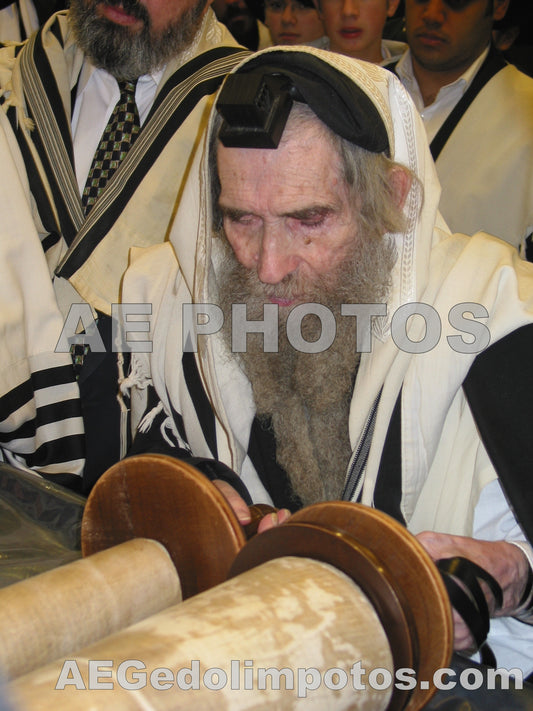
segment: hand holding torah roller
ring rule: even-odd
[[[82,524],[82,551],[85,556],[134,537],[153,538],[165,545],[180,575],[184,599],[215,586],[227,579],[272,559],[288,556],[306,557],[330,564],[350,577],[361,589],[376,610],[390,645],[395,668],[413,668],[419,678],[431,679],[433,671],[448,664],[452,654],[453,630],[449,600],[440,575],[429,556],[413,536],[395,520],[376,510],[348,502],[329,502],[308,507],[293,515],[284,523],[253,537],[247,543],[245,531],[225,497],[209,480],[188,464],[162,455],[140,455],[117,463],[101,477],[88,499]],[[410,711],[420,708],[434,692],[432,687],[408,692],[395,690],[389,708]],[[251,509],[259,521],[264,516],[265,508]]]
[[[290,518],[290,512],[261,504],[248,507],[230,485],[222,481],[210,482],[193,467],[184,462],[160,455],[142,455],[119,462],[107,472],[97,486],[97,493],[90,497],[84,519],[84,553],[93,552],[136,536],[154,537],[166,546],[180,574],[185,598],[209,588],[225,580],[235,557],[248,539],[258,531],[263,533],[284,522],[294,525],[304,513],[300,512]],[[507,609],[513,603],[509,584],[504,587],[504,597],[497,582],[487,571],[494,573],[493,567],[479,553],[495,545],[456,536],[430,533],[418,536],[424,548],[439,567],[454,608],[455,644],[456,649],[481,648],[483,662],[496,666],[492,653],[485,643],[490,623],[490,613],[508,614]],[[348,502],[331,502],[325,505],[330,524],[337,522],[338,508]],[[521,551],[510,544],[502,542],[511,551],[504,559],[519,564],[524,563]],[[353,504],[349,504],[349,521],[354,513]],[[161,525],[161,521],[170,522],[170,529]],[[279,540],[280,550],[284,550],[282,536]],[[410,536],[401,525],[399,530],[405,535]],[[390,520],[383,514],[375,512],[385,520]],[[510,578],[521,580],[523,576],[517,575]],[[128,501],[128,507],[119,502]]]
[[[522,600],[530,598],[531,582],[524,588],[523,581],[528,579],[529,564],[523,552],[516,546],[505,541],[484,541],[466,537],[430,531],[422,531],[416,537],[442,573],[453,607],[454,637],[454,649],[471,654],[480,648],[482,661],[490,666],[496,667],[497,663],[491,650],[486,643],[491,617],[512,616],[515,610],[521,608]],[[248,538],[257,532],[263,532],[288,520],[291,514],[287,509],[276,510],[264,505],[248,507],[236,491],[226,482],[217,479],[214,483],[225,496],[245,530]],[[533,581],[533,577],[530,573],[529,580]]]

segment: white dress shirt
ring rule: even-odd
[[[398,63],[396,69],[397,74],[413,100],[424,122],[429,142],[431,142],[452,110],[467,90],[485,59],[489,50],[488,46],[477,60],[455,81],[445,86],[441,87],[434,102],[429,105],[425,106],[417,81],[414,75],[410,50],[407,50]]]

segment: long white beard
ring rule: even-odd
[[[303,285],[299,278],[291,275],[275,287],[261,283],[255,273],[239,264],[223,236],[227,254],[218,276],[219,302],[226,316],[225,341],[231,348],[231,304],[247,304],[247,320],[263,320],[263,306],[274,295],[280,298],[305,293],[307,303],[321,303],[334,314],[337,326],[336,336],[330,348],[318,353],[304,353],[295,349],[287,338],[285,309],[280,309],[278,328],[279,349],[276,353],[265,352],[262,334],[248,334],[246,352],[239,355],[243,369],[251,383],[258,416],[271,419],[276,441],[276,460],[288,474],[294,492],[304,505],[320,501],[340,498],[351,451],[348,429],[348,421],[351,397],[360,359],[357,349],[355,316],[340,316],[340,305],[344,303],[380,303],[385,301],[389,288],[391,270],[395,260],[395,250],[382,240],[356,244],[351,255],[326,284]],[[321,333],[321,324],[317,316],[308,315],[301,322],[302,337],[309,342],[317,340]]]

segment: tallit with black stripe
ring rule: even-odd
[[[62,319],[57,306],[45,258],[33,223],[29,206],[29,191],[23,166],[14,137],[6,117],[0,111],[0,163],[2,167],[3,184],[0,193],[0,324],[0,458],[18,467],[57,477],[60,482],[72,484],[72,479],[80,481],[85,457],[83,430],[78,390],[69,353],[54,352],[62,327]]]
[[[127,252],[132,245],[144,246],[162,241],[169,230],[176,200],[188,175],[189,162],[201,142],[201,125],[206,122],[211,99],[222,79],[235,63],[246,54],[209,12],[205,17],[193,47],[170,64],[165,71],[155,102],[138,139],[86,219],[83,213],[74,169],[70,119],[76,84],[83,62],[83,55],[74,42],[66,13],[58,13],[21,48],[7,48],[0,53],[0,82],[4,101],[26,164],[32,193],[37,205],[39,230],[51,271],[69,280],[81,296],[96,309],[109,314],[113,303],[118,302],[120,280],[127,265]],[[157,217],[149,215],[150,198],[144,199],[145,184],[158,182],[158,189],[170,191],[159,199]],[[11,77],[3,74],[15,56]]]
[[[81,298],[74,293],[74,301],[86,301],[95,309],[110,314],[111,304],[118,302],[121,279],[126,266],[129,247],[163,242],[172,222],[176,203],[189,176],[198,190],[197,178],[189,168],[203,135],[203,122],[207,120],[213,94],[232,64],[246,54],[209,10],[190,49],[166,68],[156,99],[137,143],[85,221],[74,171],[70,119],[76,85],[85,57],[75,45],[66,13],[58,13],[26,44],[0,49],[0,91],[4,110],[12,124],[5,126],[19,161],[19,173],[26,179],[14,137],[19,145],[27,175],[26,195],[23,188],[15,201],[9,190],[2,195],[7,210],[16,205],[17,227],[4,220],[3,228],[16,240],[16,266],[11,266],[8,253],[1,267],[13,271],[16,286],[0,315],[0,331],[4,332],[7,353],[0,360],[6,376],[0,384],[0,445],[10,462],[46,474],[51,474],[68,484],[82,475],[84,463],[84,435],[78,390],[69,354],[54,352],[63,325],[52,286],[53,273],[69,279]],[[33,222],[28,211],[32,192]],[[1,247],[8,250],[14,245],[6,240]],[[38,344],[25,340],[29,331]],[[16,341],[10,335],[14,327],[19,335]],[[156,195],[157,209],[149,210]],[[24,217],[27,226],[17,228]],[[70,304],[60,303],[64,313]],[[19,303],[18,310],[11,309],[11,304]],[[10,179],[7,167],[3,178]],[[55,286],[64,282],[55,278]]]

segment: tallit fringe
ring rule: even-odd
[[[2,108],[6,114],[10,108],[15,108],[17,118],[17,122],[25,131],[30,132],[35,129],[35,124],[33,120],[26,115],[22,99],[15,90],[12,79],[17,59],[14,55],[8,59],[3,58],[2,63],[2,67],[0,67],[0,94],[3,98]],[[8,41],[3,43],[5,47],[9,46],[13,47],[22,44],[18,42]]]
[[[117,394],[117,399],[120,409],[120,459],[124,458],[127,454],[128,440],[129,412],[129,408],[124,399],[124,395],[127,395],[127,389],[123,390],[120,384],[126,380],[124,373],[124,358],[122,353],[117,353],[117,360],[119,380],[119,388]]]
[[[12,88],[11,82],[10,82],[1,88],[1,94],[5,99],[2,104],[2,108],[6,114],[10,108],[14,108],[16,112],[17,122],[27,133],[32,132],[35,128],[34,120],[26,115],[21,99],[17,98]],[[9,93],[8,97],[5,96]]]
[[[161,423],[160,430],[161,435],[168,445],[174,448],[178,445],[181,449],[185,449],[192,454],[190,446],[180,436],[172,416],[168,415]],[[141,433],[146,433],[151,427],[158,414],[164,410],[164,405],[162,401],[158,401],[160,402],[144,416],[136,429]],[[174,438],[174,442],[167,434],[167,430],[170,430]]]
[[[132,355],[130,372],[128,376],[124,378],[123,369],[119,371],[119,388],[122,395],[128,395],[128,391],[133,387],[136,387],[140,389],[145,389],[152,384],[152,380],[143,370],[142,363],[139,359]],[[122,361],[122,368],[123,366],[123,359]]]
[[[176,443],[172,441],[168,435],[165,433],[168,428],[172,433],[177,441],[179,442],[181,447],[185,448],[190,451],[190,448],[183,442],[179,436],[174,420],[171,416],[167,416],[167,417],[162,423],[160,429],[161,434],[165,441],[172,447],[176,447]]]
[[[137,430],[142,433],[146,433],[151,427],[157,415],[165,408],[161,400],[157,405],[144,415],[144,416],[139,423]],[[167,420],[165,420],[163,424],[164,425]]]

